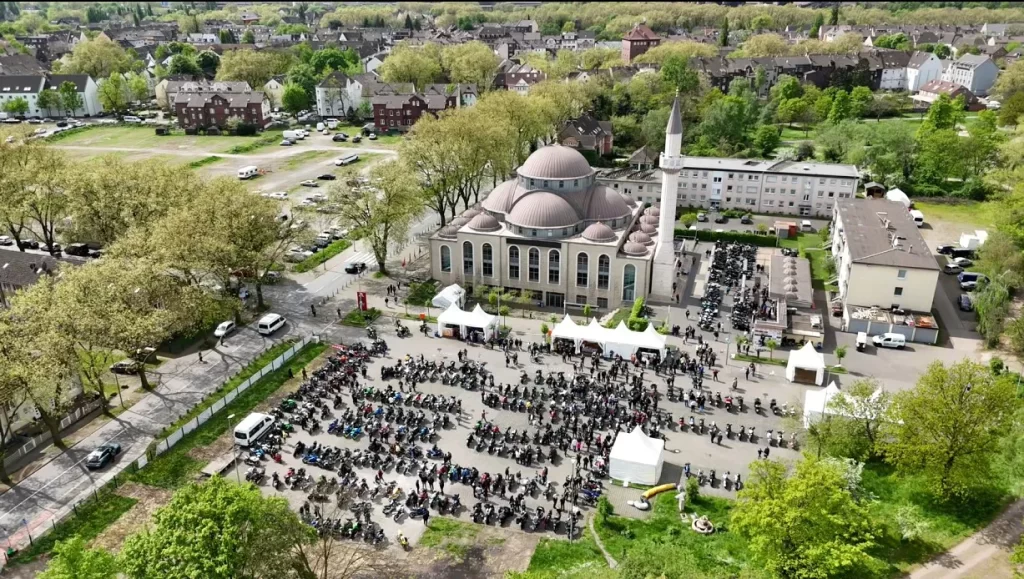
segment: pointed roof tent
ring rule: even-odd
[[[677,91],[672,107],[667,126],[667,134],[673,135],[674,134],[682,134],[681,114],[679,104],[679,96]]]

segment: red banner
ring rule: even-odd
[[[361,291],[357,293],[357,301],[358,307],[361,311],[365,311],[368,309],[367,304],[367,293]]]

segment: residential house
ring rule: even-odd
[[[270,102],[271,109],[275,109],[281,107],[286,75],[277,75],[272,77],[265,84],[262,89]]]
[[[33,75],[27,76],[16,75],[0,76],[0,110],[7,102],[19,99],[27,100],[29,107],[25,117],[42,117],[48,115],[48,111],[40,110],[37,104],[38,95],[46,86],[46,77],[42,75]]]
[[[591,151],[600,156],[611,155],[613,148],[613,135],[612,126],[609,121],[599,121],[589,114],[585,113],[579,117],[565,122],[558,134],[558,142],[565,146],[571,147],[582,152]]]
[[[8,307],[11,297],[18,291],[26,289],[33,285],[43,276],[56,274],[60,261],[48,255],[44,255],[10,250],[0,250],[0,307]]]
[[[374,96],[371,100],[374,116],[374,124],[379,132],[394,130],[404,132],[409,130],[423,114],[428,113],[436,115],[447,108],[455,108],[459,105],[457,95],[419,94],[409,95],[388,95]]]
[[[442,95],[448,97],[455,96],[455,107],[471,107],[475,105],[479,97],[476,84],[432,84],[425,87],[423,91],[423,95]]]
[[[870,75],[871,81],[869,85],[873,90],[891,90],[895,91],[906,90],[907,82],[907,69],[910,59],[910,54],[904,51],[886,50],[877,50],[862,56],[868,63],[867,69]]]
[[[642,54],[659,45],[662,40],[651,29],[644,24],[637,24],[622,39],[622,61],[627,64],[631,63],[633,59]]]
[[[71,112],[70,116],[79,117],[92,117],[103,111],[98,95],[98,84],[88,75],[80,74],[78,75],[48,75],[47,88],[58,89],[63,83],[68,82],[74,84],[82,104],[81,107]],[[66,111],[54,111],[55,116],[65,116]]]
[[[388,52],[377,52],[363,59],[362,59],[364,71],[368,73],[374,72],[382,66],[384,60],[387,56]]]
[[[989,90],[994,84],[999,71],[992,59],[985,55],[977,55],[965,54],[954,60],[943,74],[942,80],[962,85],[968,90],[976,95],[987,95]]]
[[[102,112],[102,107],[99,102],[97,85],[89,75],[11,75],[9,76],[0,76],[0,108],[6,102],[20,98],[26,100],[29,106],[25,117],[48,117],[52,116],[65,117],[69,112],[61,109],[43,109],[38,106],[37,102],[40,92],[45,89],[58,89],[63,82],[70,82],[75,85],[82,102],[82,107],[70,112],[71,116],[80,117],[87,117],[94,116]]]
[[[0,55],[0,76],[28,76],[45,74],[46,70],[39,60],[29,55],[17,53],[8,55]]]
[[[219,44],[220,42],[219,35],[212,33],[188,33],[183,40],[183,41],[190,44],[197,45]]]
[[[179,91],[174,100],[174,109],[179,125],[187,129],[204,129],[212,127],[225,128],[230,120],[237,119],[244,123],[263,129],[271,122],[269,101],[264,93],[260,91],[232,92],[191,92]]]
[[[243,12],[239,17],[243,25],[251,25],[259,22],[260,18],[258,14],[251,12]]]
[[[985,106],[979,104],[977,98],[972,92],[962,85],[944,80],[933,80],[923,85],[922,85],[918,93],[912,96],[911,99],[917,102],[919,107],[926,108],[928,107],[943,94],[947,95],[951,100],[963,95],[968,110],[979,110]]]
[[[916,92],[920,90],[922,86],[934,80],[940,79],[942,72],[942,67],[941,60],[932,53],[920,51],[916,51],[912,55],[907,65],[906,77],[907,79],[906,89],[912,92]]]
[[[546,79],[546,74],[538,69],[524,63],[521,64],[514,61],[508,61],[511,63],[507,66],[499,66],[499,71],[497,75],[501,81],[496,80],[496,85],[518,93],[523,95],[528,94],[530,87]]]
[[[167,77],[155,85],[155,97],[159,106],[173,110],[173,105],[179,92],[194,93],[225,92],[246,92],[252,90],[246,81],[211,81],[204,78],[194,78],[187,75]]]

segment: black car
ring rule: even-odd
[[[361,137],[357,135],[352,138],[352,142],[354,143],[358,143],[361,142]]]
[[[43,246],[40,248],[46,251],[52,255],[60,255],[62,252],[62,246],[58,243],[54,243],[51,245]]]
[[[343,134],[336,134],[332,136],[332,141],[337,142],[345,142],[349,139]]]
[[[367,265],[362,262],[357,262],[353,263],[349,263],[345,265],[345,273],[355,274],[363,272],[367,269]]]
[[[728,222],[728,217],[727,217],[723,214],[719,214],[715,217],[714,222],[716,223],[723,224]]]
[[[753,222],[752,216],[749,214],[745,215],[741,218],[741,223],[744,224],[752,224]]]
[[[89,454],[86,461],[87,468],[92,469],[98,469],[102,468],[112,461],[121,451],[121,446],[116,443],[111,443],[100,446]]]
[[[128,358],[120,361],[112,365],[109,369],[112,373],[119,374],[130,375],[137,374],[142,364],[136,360]]]
[[[65,249],[65,254],[72,256],[86,257],[90,255],[90,250],[86,244],[82,243],[73,243],[68,245]]]
[[[322,174],[317,177],[317,179],[322,180],[327,180],[331,181],[336,180],[336,176],[332,174]]]
[[[969,295],[967,294],[962,294],[959,297],[958,302],[959,310],[967,312],[973,311],[974,307]]]
[[[31,239],[21,239],[21,244],[24,248],[31,249],[39,249],[40,244],[37,240]]]
[[[949,244],[944,244],[938,246],[936,250],[938,254],[943,255],[948,255],[952,253],[956,246]]]

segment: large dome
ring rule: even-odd
[[[484,209],[494,212],[504,214],[511,209],[518,184],[517,180],[513,179],[500,184],[491,191],[481,204]]]
[[[563,198],[553,193],[542,191],[535,191],[527,194],[516,201],[506,219],[509,223],[523,227],[540,228],[555,228],[572,226],[580,221],[579,216],[569,203]]]
[[[621,196],[615,191],[605,186],[598,186],[593,193],[587,211],[587,220],[613,220],[626,217],[632,212]]]
[[[543,147],[532,153],[518,170],[519,176],[537,179],[568,179],[588,177],[592,174],[593,170],[585,158],[575,149],[560,145],[553,145]]]
[[[584,231],[582,235],[585,239],[596,242],[605,242],[615,240],[616,236],[612,229],[603,223],[597,222],[588,226]]]

